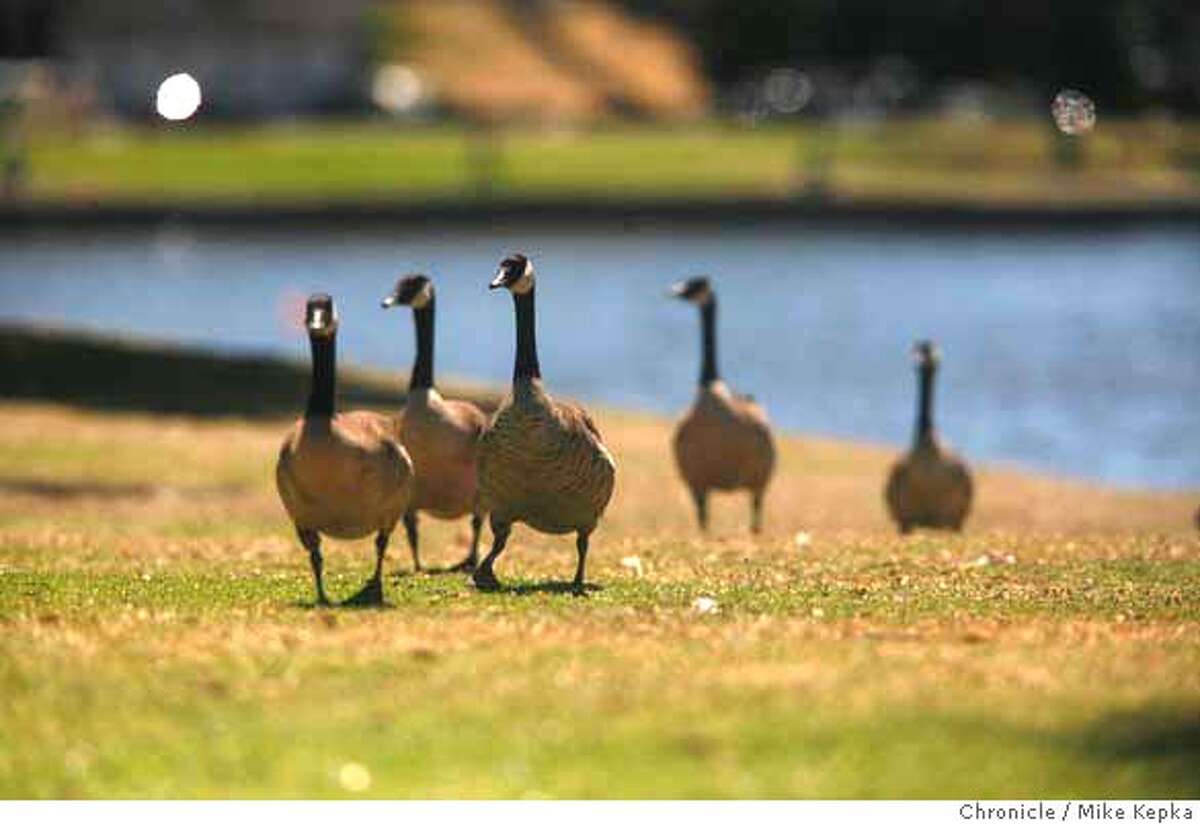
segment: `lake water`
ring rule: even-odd
[[[407,371],[413,348],[410,314],[378,307],[396,274],[416,269],[433,273],[438,289],[437,373],[502,384],[510,376],[513,342],[511,301],[484,288],[501,256],[512,249],[529,252],[539,271],[539,339],[543,371],[552,390],[586,400],[673,413],[688,404],[699,368],[698,318],[694,308],[663,296],[670,281],[695,273],[715,276],[719,298],[719,357],[723,374],[736,391],[755,394],[783,429],[903,445],[911,435],[915,389],[908,346],[919,336],[938,340],[944,355],[936,417],[944,436],[974,462],[1002,462],[1118,484],[1164,488],[1200,486],[1200,229],[1062,230],[868,230],[740,226],[731,228],[457,229],[384,231],[299,228],[244,231],[176,226],[139,230],[26,230],[0,235],[0,321],[35,321],[180,341],[233,352],[266,352],[306,359],[307,343],[291,324],[306,291],[328,290],[338,299],[341,318],[340,357],[347,362]]]

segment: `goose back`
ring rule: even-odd
[[[694,403],[677,426],[673,443],[677,466],[687,485],[695,491],[744,489],[761,490],[767,485],[775,464],[775,449],[766,414],[762,407],[750,399],[733,395],[722,381],[715,381],[700,388]]]

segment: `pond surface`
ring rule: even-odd
[[[730,228],[465,228],[397,231],[296,228],[244,231],[176,226],[139,230],[28,230],[0,235],[0,320],[49,323],[179,341],[232,352],[266,352],[306,359],[308,346],[292,323],[307,291],[330,290],[339,301],[343,361],[406,371],[413,354],[410,313],[378,308],[395,275],[415,269],[433,273],[438,287],[437,374],[501,384],[510,376],[513,345],[511,302],[485,287],[503,253],[522,249],[534,258],[539,274],[538,324],[543,372],[552,390],[589,401],[673,413],[688,404],[700,366],[696,309],[664,297],[671,281],[690,274],[711,273],[719,290],[720,369],[735,390],[756,395],[782,429],[904,445],[910,439],[916,386],[908,348],[918,336],[937,339],[945,356],[937,397],[937,421],[944,436],[974,462],[1004,462],[1127,486],[1200,487],[1200,232],[1177,228],[1085,231],[756,228],[742,225]]]

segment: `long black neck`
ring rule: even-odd
[[[409,389],[425,389],[433,387],[434,331],[434,299],[431,298],[425,306],[413,309],[413,315],[416,334],[416,355],[409,383]]]
[[[334,335],[324,336],[310,335],[312,358],[312,378],[311,389],[306,408],[306,417],[321,418],[331,418],[334,412],[336,384],[336,344]]]
[[[932,414],[935,368],[931,366],[920,366],[919,371],[919,382],[918,411],[916,427],[915,440],[918,444],[928,442],[933,436],[933,421]]]
[[[535,324],[535,311],[534,288],[531,287],[528,292],[521,294],[513,293],[516,318],[516,352],[514,368],[514,382],[522,378],[541,378],[537,354]]]
[[[701,386],[706,386],[718,380],[716,352],[716,297],[712,297],[701,306],[702,342],[702,366],[699,382]]]

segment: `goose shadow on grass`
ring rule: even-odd
[[[461,568],[456,565],[438,567],[425,567],[420,571],[409,569],[397,569],[386,576],[392,580],[396,581],[419,578],[425,576],[438,577],[452,575],[459,575],[466,579],[470,577],[471,571]]]
[[[384,611],[397,610],[396,605],[386,601],[379,603],[372,603],[354,602],[350,599],[339,601],[332,601],[327,604],[321,604],[311,598],[291,601],[290,606],[298,609],[320,613],[324,611],[332,612],[341,611],[367,611],[371,610]]]
[[[501,583],[497,588],[478,588],[470,582],[471,573],[455,566],[422,569],[419,573],[410,569],[400,569],[389,575],[393,582],[419,578],[423,576],[433,576],[437,577],[455,574],[463,577],[469,590],[486,594],[527,596],[544,593],[551,594],[585,595],[594,592],[599,592],[604,589],[602,585],[591,583],[585,583],[582,592],[577,591],[572,581],[548,580],[537,582],[520,582],[513,584]]]
[[[507,584],[501,583],[498,588],[486,589],[475,588],[478,592],[488,595],[506,595],[527,596],[541,594],[559,594],[577,596],[585,596],[591,593],[604,591],[604,587],[598,584],[590,583],[585,583],[582,589],[578,589],[572,581],[550,580],[536,582],[525,582],[513,584]]]

